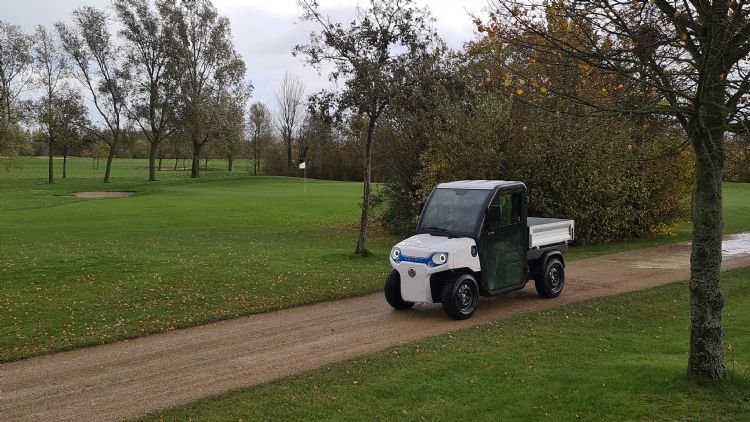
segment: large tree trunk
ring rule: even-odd
[[[724,300],[720,287],[720,272],[722,256],[721,247],[723,227],[722,204],[722,161],[719,150],[712,154],[708,153],[697,154],[693,198],[693,239],[691,255],[691,277],[690,281],[691,303],[691,326],[689,368],[690,374],[712,379],[720,379],[726,376],[723,347],[722,310],[724,306]]]
[[[156,161],[158,149],[159,144],[157,140],[151,143],[149,151],[149,181],[156,181]]]
[[[690,353],[688,365],[689,374],[710,379],[721,379],[727,375],[724,361],[722,315],[724,300],[720,287],[720,275],[722,256],[721,248],[723,228],[722,199],[722,179],[724,160],[724,140],[726,120],[724,76],[719,66],[712,66],[716,71],[710,72],[699,84],[700,106],[690,134],[696,157],[696,165],[694,178],[692,219],[693,225],[693,238],[691,254],[691,277],[690,281],[691,303],[691,320]]]
[[[53,145],[53,141],[51,137],[50,140],[48,144],[48,183],[53,185],[54,181],[54,166]]]
[[[233,164],[234,166],[233,158],[232,154],[229,154],[228,157],[228,173],[231,175],[233,172]]]
[[[368,218],[370,203],[370,185],[371,175],[372,145],[375,122],[371,117],[368,128],[365,151],[364,185],[363,192],[362,212],[361,215],[359,235],[355,253],[363,256],[367,254],[366,245],[368,222]]]

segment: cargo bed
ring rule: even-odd
[[[537,249],[541,247],[569,242],[574,239],[575,228],[573,220],[549,218],[528,217],[527,222],[529,234],[529,249]]]

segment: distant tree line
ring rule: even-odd
[[[34,34],[27,34],[17,25],[0,22],[0,94],[2,117],[0,121],[0,152],[4,155],[48,153],[50,162],[49,183],[54,181],[53,154],[83,154],[106,158],[104,181],[110,181],[114,156],[141,156],[140,145],[145,144],[149,161],[149,180],[156,180],[156,171],[165,156],[190,158],[191,177],[200,177],[200,159],[209,147],[222,152],[231,162],[237,147],[243,140],[246,127],[245,114],[252,87],[245,79],[246,65],[234,48],[228,19],[219,15],[210,0],[113,0],[114,17],[102,10],[87,6],[74,10],[70,23],[59,22],[52,28],[38,26]],[[111,32],[114,27],[122,28],[116,33]]]

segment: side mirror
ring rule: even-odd
[[[424,202],[419,202],[418,205],[418,214],[420,214],[421,215],[424,208],[425,204]]]

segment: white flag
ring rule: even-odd
[[[300,170],[304,170],[306,167],[306,162],[302,162],[304,163],[299,164],[299,168]]]

